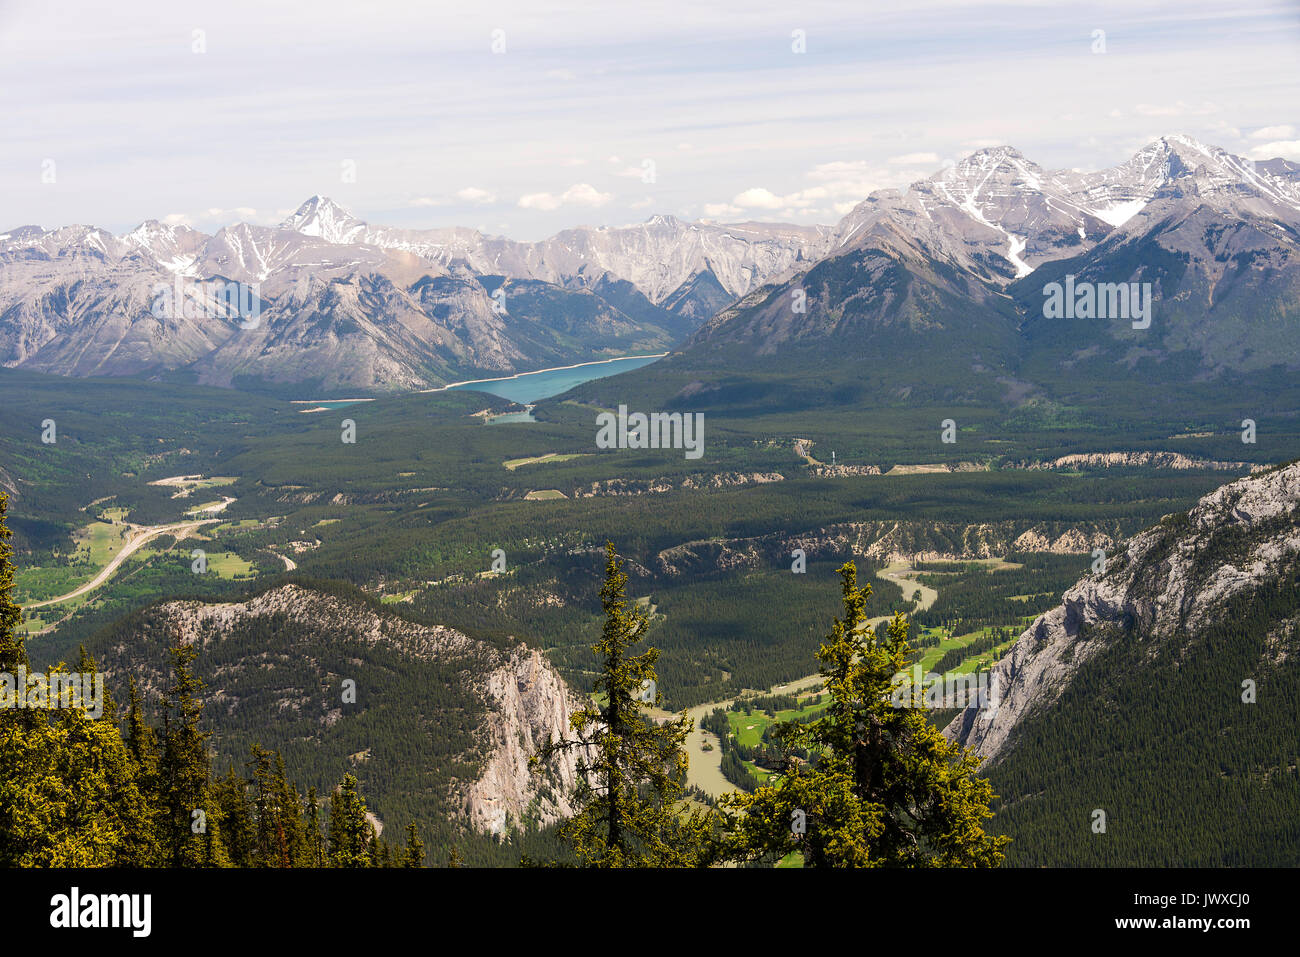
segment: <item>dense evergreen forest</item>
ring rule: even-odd
[[[288,558],[307,578],[348,583],[431,624],[447,624],[484,639],[516,638],[542,645],[568,681],[581,687],[593,664],[584,636],[599,615],[594,601],[600,545],[611,538],[630,560],[630,588],[650,607],[666,703],[678,709],[803,676],[820,631],[814,605],[838,565],[852,556],[873,585],[880,614],[911,609],[910,599],[851,543],[884,535],[902,553],[954,553],[968,548],[973,526],[1003,555],[1029,529],[1050,540],[1070,532],[1120,541],[1223,482],[1225,472],[1132,469],[1070,474],[997,468],[997,463],[1073,450],[1082,442],[1138,441],[1125,424],[1116,435],[1084,429],[1065,446],[1051,429],[1009,429],[989,408],[963,411],[963,446],[943,446],[924,410],[893,408],[872,423],[872,451],[861,445],[861,418],[839,410],[809,420],[793,411],[711,417],[706,457],[694,463],[669,450],[600,451],[592,446],[591,415],[581,394],[540,403],[535,423],[487,425],[478,413],[509,409],[508,401],[472,391],[391,397],[308,416],[287,400],[155,383],[66,379],[0,369],[0,400],[29,431],[0,429],[0,463],[18,491],[12,510],[21,603],[60,593],[61,582],[90,574],[67,566],[82,526],[112,514],[137,526],[177,520],[196,499],[231,497],[217,521],[180,543],[166,537],[130,559],[91,599],[44,613],[28,650],[39,664],[65,660],[121,618],[162,596],[236,600],[285,574]],[[915,618],[920,628],[1007,626],[1050,605],[1082,563],[1077,558],[1021,555],[1024,581],[1011,588],[1009,573],[944,575],[939,604]],[[843,463],[935,462],[958,456],[988,459],[989,471],[862,477],[811,474],[792,448],[803,435],[819,457],[836,448]],[[191,548],[228,550],[251,565],[254,582],[191,572]],[[230,477],[230,484],[179,500],[170,487],[148,484],[180,473]],[[791,574],[791,540],[809,541],[807,574]],[[58,443],[41,445],[35,425],[48,416],[59,422]],[[1212,439],[1188,439],[1187,454],[1227,455]],[[780,476],[780,481],[713,486],[713,477]],[[341,444],[338,427],[344,413],[357,423],[357,445]],[[601,482],[628,483],[625,494],[589,494]],[[497,549],[505,554],[505,573],[486,575]],[[518,465],[553,452],[575,457]],[[525,500],[538,489],[566,497]],[[780,617],[764,613],[769,602],[785,609]]]
[[[522,853],[565,858],[553,834],[527,827],[501,841],[458,828],[429,775],[473,774],[477,766],[463,756],[483,704],[456,679],[465,662],[416,664],[347,642],[333,646],[334,659],[314,662],[325,673],[357,654],[365,654],[377,702],[360,713],[363,737],[376,743],[375,765],[385,770],[375,779],[388,821],[407,821],[400,839],[381,834],[347,758],[304,724],[285,726],[283,713],[271,722],[255,708],[227,712],[215,723],[212,715],[231,694],[252,699],[292,682],[293,630],[286,622],[270,621],[271,634],[248,628],[204,650],[203,671],[223,683],[222,694],[214,696],[197,673],[195,645],[170,645],[151,632],[137,613],[105,632],[105,646],[119,663],[116,674],[132,673],[123,708],[108,688],[102,714],[94,718],[81,709],[0,709],[0,866],[371,867],[424,866],[427,840],[432,842],[434,864],[500,865],[518,862]],[[11,597],[13,573],[5,523],[6,497],[0,493],[0,671],[11,676],[31,667],[24,640],[13,633],[22,613]],[[413,698],[430,701],[439,719],[404,725],[393,721]],[[94,658],[83,649],[72,672],[85,674],[100,672]],[[260,746],[269,731],[286,744],[274,752]],[[269,641],[283,651],[272,666],[263,652]],[[146,706],[140,685],[155,689],[154,707]],[[293,779],[329,782],[301,789]],[[270,667],[239,668],[246,660]],[[401,750],[417,743],[419,754]]]
[[[878,615],[910,614],[909,646],[941,671],[1000,648],[1087,570],[1090,555],[1016,551],[1021,534],[1102,536],[1120,546],[1144,527],[1179,534],[1191,502],[1236,474],[1210,468],[1041,471],[1011,467],[1025,461],[1097,449],[1170,450],[1216,459],[1274,460],[1292,421],[1283,415],[1261,425],[1261,444],[1248,447],[1207,417],[1162,419],[1159,428],[1123,411],[1108,423],[1073,421],[1068,406],[1026,409],[1009,418],[992,406],[961,409],[961,441],[951,448],[936,444],[932,409],[890,408],[865,439],[860,413],[779,408],[760,395],[751,414],[717,411],[703,461],[657,450],[622,452],[617,460],[591,446],[592,403],[606,398],[599,384],[539,405],[535,424],[486,425],[480,413],[507,411],[512,404],[477,392],[384,398],[348,409],[362,436],[355,448],[339,444],[339,415],[305,415],[286,400],[146,382],[73,380],[0,370],[0,398],[9,414],[0,435],[0,488],[10,488],[19,602],[58,594],[63,580],[85,580],[91,566],[73,566],[77,535],[90,523],[158,524],[176,521],[197,501],[150,482],[180,474],[230,477],[217,493],[234,499],[197,538],[163,537],[126,563],[101,590],[44,618],[23,646],[38,667],[77,659],[81,647],[118,673],[128,641],[139,655],[140,713],[162,735],[173,666],[159,635],[134,635],[135,615],[161,598],[241,601],[290,580],[423,624],[453,626],[498,648],[515,639],[541,646],[573,688],[588,689],[602,666],[589,638],[602,624],[600,550],[606,538],[621,543],[629,596],[646,614],[664,706],[676,711],[809,675],[825,632],[825,597],[838,567],[852,556]],[[358,660],[388,677],[365,720],[378,745],[368,760],[339,741],[310,740],[302,727],[267,741],[249,711],[229,721],[210,700],[197,720],[212,749],[211,787],[226,787],[225,812],[237,819],[231,780],[241,780],[248,801],[257,790],[258,748],[274,749],[305,810],[312,787],[326,816],[343,775],[353,773],[369,810],[396,830],[414,824],[433,863],[503,864],[574,859],[554,829],[517,828],[502,839],[462,835],[448,824],[439,797],[412,799],[430,784],[412,758],[418,745],[456,773],[471,774],[480,756],[454,747],[454,737],[474,723],[477,703],[458,696],[436,662],[413,666],[380,650],[339,645],[314,661],[310,685]],[[1156,786],[1145,768],[1159,766],[1166,791],[1221,809],[1226,835],[1294,810],[1295,754],[1258,754],[1255,766],[1215,756],[1231,727],[1194,709],[1188,669],[1171,664],[1169,708],[1141,699],[1142,678],[1107,679],[1140,670],[1116,646],[1091,663],[1065,701],[1083,708],[1082,686],[1125,701],[1125,710],[1091,714],[1113,737],[1120,777],[1108,800],[1133,812]],[[1147,825],[1105,844],[1077,840],[1069,786],[1095,783],[1113,746],[1062,707],[1025,725],[1026,746],[986,772],[999,794],[993,828],[1018,837],[1007,853],[1015,863],[1179,862],[1233,862],[1251,857],[1197,816],[1172,848],[1158,841],[1186,814],[1161,798]],[[299,677],[308,656],[238,668],[257,648],[279,643],[288,659],[312,637],[288,621],[232,631],[228,647],[194,666],[194,677],[213,686],[218,670],[245,699],[264,699],[287,674]],[[969,554],[975,528],[1007,563],[996,569],[965,561],[918,563],[919,582],[940,592],[931,608],[915,609],[912,589],[882,576],[883,563],[862,558],[860,543],[884,536],[904,554]],[[1243,648],[1270,640],[1266,622],[1289,620],[1284,597],[1259,596],[1235,630],[1186,636],[1244,668]],[[807,437],[813,454],[850,464],[979,463],[977,471],[866,477],[815,472],[791,452],[795,436]],[[751,768],[774,772],[786,757],[802,758],[767,732],[760,744],[725,748],[723,772],[753,794],[762,789]],[[253,563],[252,580],[192,573],[188,551],[201,541]],[[432,688],[437,716],[403,714],[400,701],[415,686]],[[1226,536],[1197,560],[1204,566],[1250,546]],[[1282,749],[1287,728],[1256,717],[1264,743]],[[42,446],[36,425],[49,416],[59,421],[59,443]],[[809,542],[806,573],[792,574],[791,542]],[[711,484],[709,479],[771,473],[781,480]],[[1255,860],[1277,857],[1254,829]],[[504,572],[488,571],[496,548],[507,556]],[[1282,828],[1274,846],[1294,846],[1294,835]],[[399,857],[405,843],[392,838],[387,857]],[[525,499],[541,489],[561,497]],[[873,633],[887,642],[888,622]]]
[[[631,653],[646,634],[649,620],[626,594],[627,577],[611,545],[599,597],[605,618],[601,640],[591,647],[597,659],[593,696],[571,723],[577,738],[548,742],[534,760],[540,770],[562,750],[577,749],[575,812],[557,831],[565,845],[542,857],[549,842],[532,833],[510,850],[521,862],[619,867],[708,866],[726,861],[765,862],[798,851],[809,866],[916,865],[996,865],[1006,840],[984,836],[980,826],[992,794],[973,774],[976,764],[917,715],[891,708],[880,692],[908,655],[904,620],[897,615],[885,643],[861,625],[870,587],[858,588],[852,562],[843,567],[846,612],[818,650],[833,701],[825,716],[804,726],[808,738],[794,743],[785,771],[747,797],[692,808],[685,785],[687,717],[663,723],[649,718],[641,688],[657,684],[657,648]],[[5,708],[0,717],[0,865],[30,867],[420,867],[427,855],[418,825],[410,823],[400,844],[379,834],[355,776],[347,772],[323,801],[313,785],[304,796],[289,776],[283,754],[252,743],[242,764],[214,774],[211,734],[202,723],[206,685],[194,672],[201,642],[170,645],[157,716],[147,715],[134,677],[122,712],[110,694],[98,716],[81,707]],[[5,523],[7,497],[0,495],[0,672],[19,675],[30,666],[23,639],[13,633],[23,614],[11,598],[14,571]],[[887,751],[857,751],[842,738],[845,728],[862,728],[867,717],[894,725]],[[225,673],[251,653],[236,637],[217,644],[207,666]],[[812,823],[786,830],[785,812],[774,818],[763,803],[804,803]],[[864,761],[898,777],[887,789],[864,783]],[[821,806],[820,795],[840,787],[851,791],[849,809]],[[126,622],[123,637],[148,645],[152,640],[142,619]],[[284,634],[246,636],[260,647],[283,646]],[[76,672],[98,674],[95,660],[82,650]],[[452,867],[467,861],[454,843],[445,860]],[[928,812],[918,805],[914,793],[931,795]],[[376,726],[370,735],[382,742],[388,729]]]
[[[1051,709],[1025,720],[1005,758],[988,769],[988,777],[999,795],[993,827],[1015,838],[1008,852],[1009,863],[1020,866],[1201,867],[1294,866],[1300,841],[1300,741],[1300,659],[1296,654],[1300,613],[1300,566],[1281,579],[1232,599],[1215,624],[1153,644],[1132,632],[1109,633],[1107,647],[1085,664]],[[1105,812],[1105,833],[1094,831],[1094,811]],[[1254,681],[1254,699],[1248,704],[1245,680]]]

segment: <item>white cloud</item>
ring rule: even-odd
[[[1250,149],[1250,158],[1256,160],[1265,160],[1279,157],[1294,161],[1300,161],[1300,140],[1270,142]]]
[[[20,93],[6,100],[12,128],[42,130],[39,156],[77,157],[77,189],[26,190],[26,173],[0,177],[0,202],[12,222],[89,222],[116,230],[132,228],[144,216],[181,211],[207,227],[203,204],[235,202],[259,209],[259,221],[279,221],[269,211],[338,181],[340,158],[354,156],[363,174],[346,192],[358,218],[394,226],[454,225],[484,217],[528,194],[538,206],[511,224],[536,240],[573,224],[591,211],[563,204],[565,186],[583,179],[626,190],[597,213],[622,208],[646,192],[631,176],[601,179],[650,155],[674,166],[655,209],[681,215],[706,203],[741,209],[729,200],[746,187],[765,186],[779,204],[751,209],[763,219],[793,208],[803,223],[883,187],[906,186],[906,175],[935,165],[903,162],[909,153],[946,155],[1011,142],[1046,169],[1110,167],[1127,159],[1137,136],[1181,132],[1239,152],[1300,139],[1296,76],[1277,65],[1293,61],[1300,26],[1288,4],[1232,4],[1217,0],[1186,0],[1187,24],[1213,23],[1214,29],[1188,29],[1168,43],[1173,15],[1150,0],[1104,4],[1111,53],[1092,57],[1075,12],[1033,0],[1012,0],[991,6],[1035,10],[1034,16],[989,17],[987,0],[925,0],[865,18],[844,4],[817,3],[800,8],[810,36],[835,36],[838,54],[807,70],[778,68],[753,42],[765,36],[788,64],[789,4],[749,4],[742,17],[720,5],[668,0],[653,15],[545,16],[521,0],[507,0],[468,45],[434,5],[410,5],[397,32],[381,18],[334,16],[337,0],[316,0],[322,15],[306,20],[278,4],[212,8],[209,38],[242,27],[240,44],[211,43],[206,56],[190,56],[184,38],[159,45],[175,11],[163,0],[140,0],[126,7],[71,0],[77,14],[51,29],[40,4],[6,4],[0,40],[0,87]],[[212,141],[259,143],[256,154],[193,153],[184,138],[123,142],[122,129],[148,129],[158,116],[180,115],[196,89],[220,90],[204,125]],[[440,66],[435,91],[451,105],[446,123],[412,123],[430,108],[430,58]],[[472,205],[455,197],[456,184],[492,183],[500,206]],[[512,23],[508,56],[488,54],[487,30]],[[686,70],[672,52],[708,47],[708,61]],[[87,91],[105,76],[113,78],[114,109]],[[1245,125],[1242,138],[1212,132],[1226,120]],[[1177,116],[1207,104],[1223,107],[1213,116]],[[180,83],[150,82],[176,65]],[[416,196],[439,200],[439,208],[412,209]],[[826,199],[798,195],[814,185],[826,188]],[[336,70],[340,49],[348,51],[349,70]],[[447,187],[429,185],[433,165]],[[809,173],[817,159],[842,161]]]
[[[562,204],[559,198],[550,193],[544,193],[527,194],[519,198],[517,205],[522,208],[551,211],[559,208]]]
[[[782,195],[762,187],[753,187],[735,196],[729,204],[715,204],[705,207],[706,214],[711,216],[734,215],[744,209],[768,210],[785,219],[813,216],[843,215],[875,191],[886,188],[901,188],[929,174],[932,170],[873,167],[863,160],[838,160],[815,165],[805,176],[817,184]],[[939,156],[931,153],[915,153],[894,159],[920,163],[938,164]]]
[[[654,201],[651,197],[645,197],[644,199],[633,202],[630,204],[630,208],[636,209],[640,209],[648,207],[652,205]]]
[[[496,202],[497,198],[495,194],[490,191],[477,187],[470,186],[457,191],[456,196],[463,201],[476,204],[491,204]]]
[[[810,178],[821,182],[825,190],[824,197],[838,200],[852,200],[854,206],[873,192],[885,188],[901,188],[929,174],[930,170],[905,170],[871,167],[864,161],[838,161],[816,165],[808,174]]]
[[[177,225],[192,226],[193,222],[188,215],[181,213],[174,213],[164,216],[162,222],[167,225]]]
[[[601,193],[589,184],[581,183],[570,187],[561,197],[562,202],[567,205],[574,205],[592,207],[597,207],[605,205],[613,199],[613,193]]]
[[[786,204],[785,200],[765,188],[757,187],[745,190],[734,198],[733,204],[739,208],[778,209]]]
[[[726,203],[719,203],[715,204],[705,204],[703,207],[704,216],[711,219],[715,219],[727,217],[732,217],[740,215],[742,211],[739,207]]]
[[[488,190],[477,187],[471,186],[458,190],[455,194],[456,199],[463,203],[478,205],[487,205],[497,202],[496,194]],[[453,205],[450,199],[426,196],[419,196],[409,201],[407,205],[418,208],[439,207]]]
[[[920,165],[929,164],[936,165],[940,163],[940,158],[936,153],[930,152],[915,152],[892,157],[887,161],[894,165]]]
[[[551,211],[567,205],[590,207],[601,207],[613,199],[613,194],[600,192],[589,184],[580,183],[572,186],[559,196],[546,192],[523,195],[518,201],[518,205],[523,208]]]
[[[828,186],[816,186],[783,195],[778,195],[764,188],[759,187],[748,189],[733,198],[732,205],[744,209],[779,210],[782,216],[794,215],[796,211],[808,212],[818,201],[830,198],[831,192]]]

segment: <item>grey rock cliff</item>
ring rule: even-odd
[[[1240,479],[1204,496],[1187,515],[1168,516],[1162,523],[1136,536],[1122,553],[1111,559],[1103,575],[1087,577],[1064,593],[1061,605],[1039,616],[991,671],[997,704],[986,712],[968,707],[945,728],[945,735],[973,748],[984,758],[995,761],[1013,744],[1016,728],[1029,715],[1055,701],[1084,664],[1121,630],[1134,632],[1142,641],[1165,639],[1214,621],[1225,600],[1280,575],[1300,557],[1300,462]]]

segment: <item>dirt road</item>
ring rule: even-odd
[[[88,593],[100,587],[109,579],[125,559],[153,539],[164,534],[175,534],[178,540],[186,537],[200,526],[221,521],[218,519],[205,519],[158,526],[138,528],[127,543],[118,553],[91,581],[64,595],[39,602],[31,603],[23,606],[24,610],[31,610],[64,602]]]

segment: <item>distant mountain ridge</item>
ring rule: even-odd
[[[877,395],[1021,401],[1063,391],[1081,405],[1122,380],[1147,389],[1161,383],[1192,391],[1224,376],[1286,375],[1300,369],[1300,165],[1281,160],[1255,163],[1181,136],[1163,137],[1116,168],[1093,173],[1042,170],[1008,147],[983,150],[903,191],[878,191],[849,213],[837,228],[832,250],[816,263],[763,286],[715,314],[657,374],[661,383],[704,382],[721,372],[806,379],[812,370],[859,368]],[[1154,321],[1141,330],[1115,317],[1063,320],[1044,311],[1046,292],[1069,276],[1084,286],[1134,284],[1151,299]]]
[[[211,234],[149,220],[121,236],[89,226],[21,227],[0,235],[0,363],[60,374],[177,377],[224,386],[389,392],[434,386],[451,380],[683,345],[686,364],[733,366],[795,348],[810,362],[881,361],[917,369],[961,363],[975,372],[974,382],[1019,378],[1024,370],[1104,370],[1149,358],[1185,376],[1282,364],[1300,367],[1300,339],[1292,328],[1300,295],[1300,165],[1278,159],[1255,163],[1184,136],[1165,136],[1116,167],[1092,173],[1044,170],[1011,147],[984,148],[906,189],[874,192],[833,227],[684,221],[662,214],[630,226],[574,228],[529,244],[457,227],[421,230],[371,226],[324,196],[313,196],[275,228],[238,223]],[[1079,337],[1077,328],[1041,321],[1042,286],[1069,273],[1089,282],[1151,282],[1163,317],[1149,337],[1111,326]],[[154,317],[150,309],[158,283],[215,279],[257,284],[266,320],[252,331],[217,318]]]
[[[662,351],[685,339],[706,317],[755,283],[820,251],[829,230],[792,226],[691,224],[660,215],[633,227],[569,230],[543,243],[518,243],[462,229],[404,230],[369,226],[326,198],[314,195],[276,228],[237,223],[209,236],[188,227],[149,221],[120,236],[90,226],[22,227],[0,235],[0,363],[59,374],[181,376],[206,384],[257,388],[310,387],[323,390],[404,391],[487,374],[509,373],[624,354]],[[155,315],[156,287],[215,280],[252,284],[265,313],[251,329],[218,316]]]

